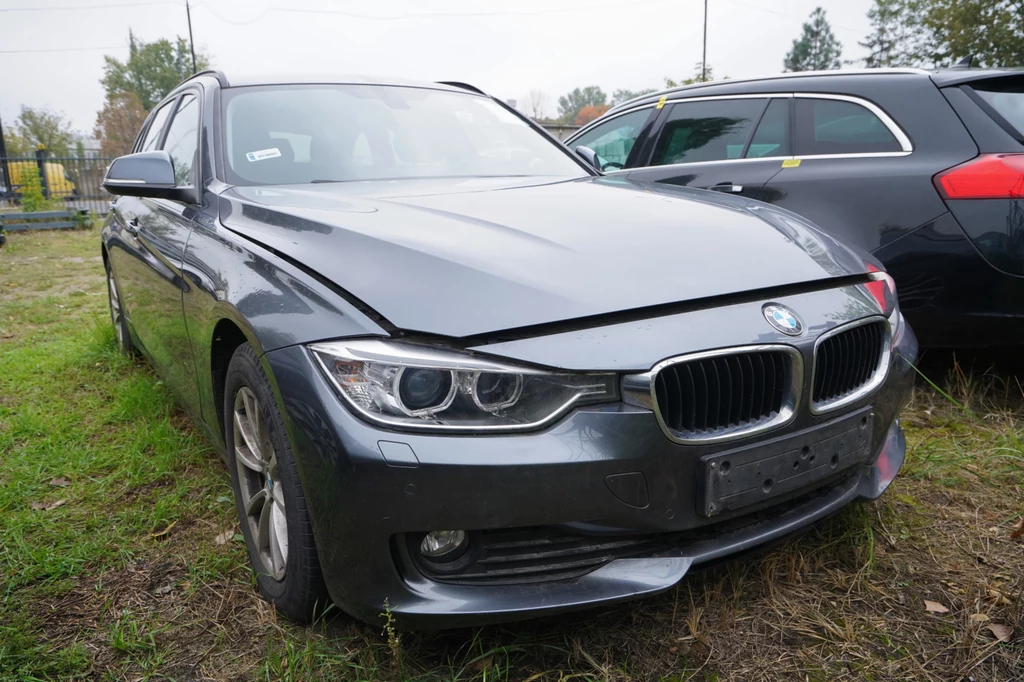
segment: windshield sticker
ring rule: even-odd
[[[260,150],[247,153],[246,156],[249,162],[253,162],[272,158],[281,157],[282,155],[278,148],[271,148]]]

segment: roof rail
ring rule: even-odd
[[[752,77],[703,82],[663,89],[630,99],[611,108],[610,112],[621,110],[632,104],[644,99],[651,98],[655,99],[662,95],[672,95],[677,93],[709,87],[739,83],[745,83],[777,79],[800,78],[830,76],[912,74],[928,74],[927,70],[916,68],[895,68],[875,68],[795,72],[778,73]]]
[[[229,83],[225,75],[220,70],[214,69],[205,69],[207,70],[200,71],[187,78],[184,82],[190,80],[199,76],[208,75],[215,77],[222,87],[229,87]]]
[[[466,90],[482,95],[487,95],[482,90],[472,85],[466,83],[455,81],[439,81],[436,83]]]

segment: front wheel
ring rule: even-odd
[[[253,349],[246,343],[235,351],[227,370],[225,390],[225,437],[238,516],[260,592],[284,617],[301,622],[308,621],[324,610],[329,601],[318,558],[307,508],[295,462],[271,388]]]

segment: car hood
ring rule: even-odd
[[[793,214],[763,204],[705,191],[648,186],[617,177],[545,181],[531,178],[380,181],[272,187],[235,187],[221,195],[220,217],[224,226],[331,280],[400,329],[457,337],[469,336],[819,280],[865,272],[865,256],[851,251]]]

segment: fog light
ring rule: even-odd
[[[434,559],[457,558],[450,555],[465,548],[467,536],[463,530],[444,530],[430,532],[423,539],[420,546],[421,553],[426,557]]]

